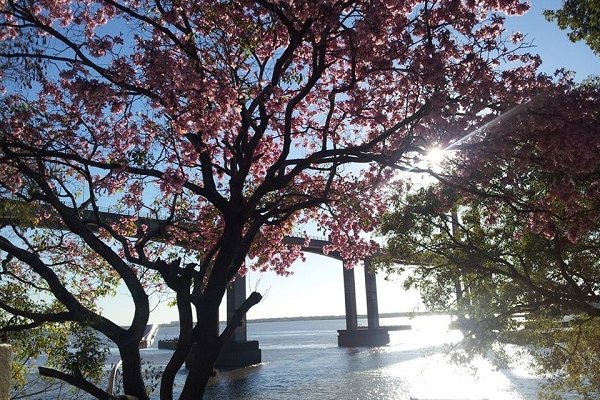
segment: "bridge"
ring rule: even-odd
[[[284,237],[283,242],[290,245],[299,245],[303,251],[336,259],[343,262],[343,273],[346,329],[338,331],[338,347],[369,347],[382,346],[389,343],[389,330],[410,329],[410,326],[388,327],[381,327],[379,321],[376,276],[370,267],[372,260],[368,258],[364,260],[364,272],[367,312],[367,326],[359,326],[356,302],[355,275],[354,269],[347,268],[342,258],[338,252],[324,252],[324,248],[331,243],[327,238],[312,236],[305,237],[298,234]],[[258,341],[248,341],[245,316],[242,325],[236,329],[233,338],[225,347],[217,363],[217,367],[235,368],[261,363],[261,352]],[[234,282],[227,290],[226,298],[227,308],[227,320],[231,319],[235,311],[246,300],[246,279],[242,276],[237,276]],[[104,208],[97,214],[103,223],[119,222],[123,217],[129,218],[135,215],[112,211],[108,208]],[[16,225],[25,226],[33,224],[6,212],[0,212],[0,225]],[[41,228],[61,230],[65,228],[64,221],[58,217],[51,217],[35,223]],[[157,226],[162,220],[147,215],[137,215],[136,223],[139,228],[144,224],[150,229]],[[95,221],[96,215],[92,210],[82,210],[82,217],[91,221]],[[14,200],[3,198],[3,202],[18,202]]]

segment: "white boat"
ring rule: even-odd
[[[158,332],[159,326],[159,324],[150,324],[146,326],[143,337],[140,341],[139,346],[140,349],[143,349],[151,347],[155,339]]]

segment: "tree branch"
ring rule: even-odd
[[[257,292],[252,292],[250,295],[242,304],[233,314],[231,318],[228,322],[226,327],[219,337],[219,341],[222,347],[231,339],[235,330],[241,323],[244,317],[251,308],[262,300],[262,295]]]
[[[89,394],[100,400],[114,400],[118,398],[112,396],[89,381],[84,378],[65,373],[58,370],[46,367],[37,367],[40,375],[61,380],[88,393]]]

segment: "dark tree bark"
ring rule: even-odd
[[[123,388],[125,395],[133,396],[140,400],[145,400],[149,399],[142,374],[142,368],[139,347],[139,340],[134,339],[125,341],[118,346],[122,361],[123,381]]]

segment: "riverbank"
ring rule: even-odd
[[[325,315],[323,316],[306,316],[284,317],[250,319],[247,321],[253,323],[276,322],[312,321],[333,320],[345,320],[345,315]],[[419,311],[415,312],[406,312],[382,313],[379,315],[380,319],[399,318],[413,318],[427,316],[435,316],[446,315],[442,313],[423,311]],[[160,324],[161,327],[174,327],[179,326],[179,321],[171,321],[173,322]],[[368,315],[364,314],[359,314],[358,319],[366,319]],[[224,323],[227,321],[220,321],[220,323]]]

